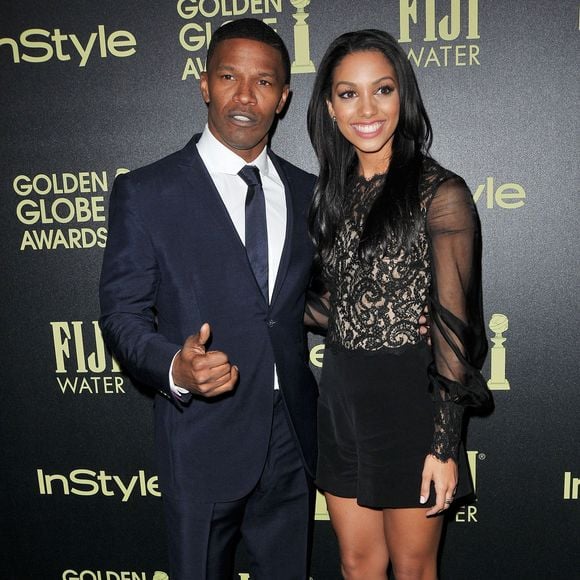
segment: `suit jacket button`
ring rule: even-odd
[[[277,322],[278,321],[273,320],[269,319],[271,320],[267,320],[267,323],[268,327],[272,328]]]

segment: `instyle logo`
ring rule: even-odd
[[[12,189],[17,196],[16,215],[17,221],[26,226],[19,245],[21,251],[30,250],[86,249],[96,247],[104,248],[106,241],[107,231],[104,225],[106,221],[105,194],[108,190],[111,179],[106,171],[80,171],[82,172],[42,173],[31,175],[16,175],[12,181]],[[129,171],[120,167],[115,171],[115,176]]]
[[[572,473],[568,471],[564,473],[564,489],[563,500],[578,500],[580,492],[580,477],[574,477]]]
[[[314,367],[318,368],[322,368],[323,364],[325,344],[321,343],[316,345],[311,348],[309,358],[310,362]]]
[[[57,383],[63,395],[98,395],[125,394],[125,381],[118,363],[106,350],[98,322],[94,321],[86,324],[82,321],[52,321],[51,326],[55,360],[55,369]]]
[[[84,68],[91,59],[112,57],[121,58],[130,57],[136,53],[136,38],[132,33],[126,30],[107,32],[105,25],[97,25],[97,32],[92,32],[83,40],[76,34],[63,34],[59,28],[52,30],[34,28],[23,31],[17,39],[7,38],[0,38],[0,58],[4,58],[7,53],[15,64],[26,62],[35,64],[47,62],[54,58],[62,62],[71,61]]]
[[[486,178],[484,183],[477,184],[473,194],[473,200],[481,206],[485,206],[488,209],[502,209],[511,210],[520,208],[524,206],[526,202],[526,192],[523,186],[517,183],[504,183],[497,185],[494,177],[490,176]]]
[[[187,58],[182,70],[181,79],[200,78],[200,73],[205,70],[205,57],[214,29],[238,17],[258,17],[265,23],[276,29],[280,19],[287,11],[282,8],[282,0],[177,0],[176,10],[180,18],[187,21],[179,30],[179,42],[183,49],[193,54]],[[293,45],[294,53],[291,68],[293,74],[316,72],[310,57],[310,33],[308,21],[309,14],[306,10],[312,0],[289,0],[295,10],[293,16],[293,44],[286,40],[290,51]]]
[[[399,0],[399,43],[413,43],[408,52],[409,60],[418,67],[459,67],[480,65],[479,56],[479,45],[467,41],[479,40],[479,0]]]
[[[39,495],[62,495],[91,496],[100,495],[117,499],[124,503],[137,496],[145,497],[149,495],[160,498],[161,494],[158,488],[158,476],[147,476],[144,470],[139,470],[136,475],[121,476],[108,474],[105,470],[76,469],[67,474],[46,474],[43,469],[36,469]]]

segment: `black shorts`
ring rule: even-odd
[[[319,488],[339,497],[356,498],[360,505],[377,508],[400,507],[423,507],[435,505],[435,495],[433,484],[427,504],[420,504],[421,476],[426,455],[430,452],[434,430],[433,402],[428,387],[427,367],[431,361],[431,351],[425,343],[375,351],[347,351],[326,349],[320,387],[318,410],[319,456],[316,482]],[[459,457],[459,481],[456,498],[473,494],[465,449],[461,446]]]

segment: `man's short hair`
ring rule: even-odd
[[[232,39],[245,39],[254,40],[269,45],[275,49],[280,53],[285,73],[285,83],[290,84],[290,59],[288,51],[282,39],[271,27],[260,20],[252,18],[243,18],[225,24],[217,29],[214,33],[208,49],[206,61],[206,69],[208,69],[215,50],[219,43],[225,40]]]

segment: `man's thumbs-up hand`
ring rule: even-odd
[[[230,363],[227,355],[220,351],[206,351],[206,345],[211,335],[211,329],[209,323],[204,323],[197,334],[188,336],[181,350],[174,359],[172,373],[175,385],[186,389],[193,394],[207,397],[211,397],[223,394],[234,389],[239,377],[238,368]]]

